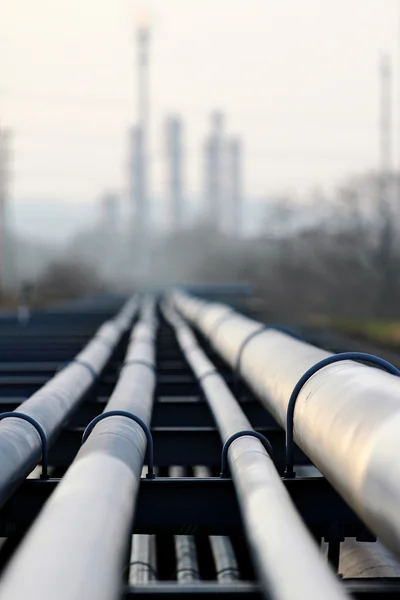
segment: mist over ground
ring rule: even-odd
[[[106,288],[129,289],[195,282],[247,281],[271,313],[300,319],[318,316],[397,316],[398,310],[399,185],[394,180],[399,157],[398,130],[393,99],[398,70],[398,1],[359,0],[330,2],[288,0],[284,3],[266,3],[261,0],[192,0],[123,0],[119,3],[71,0],[3,2],[0,127],[4,140],[0,193],[6,242],[0,250],[0,278],[4,296],[15,298],[28,283],[41,303]],[[242,205],[239,236],[229,233],[225,223],[211,217],[223,204]],[[102,213],[102,198],[110,189],[120,205],[113,220]],[[210,193],[217,177],[228,181],[231,197]],[[212,157],[212,143],[221,145],[220,161]],[[234,141],[240,150],[234,169],[231,152]],[[169,137],[171,122],[176,124],[174,145]],[[176,217],[171,209],[175,192]]]
[[[206,224],[200,220],[174,234],[154,232],[143,237],[139,232],[131,233],[124,222],[118,222],[113,229],[98,222],[90,228],[83,229],[61,245],[13,240],[15,258],[18,262],[19,282],[31,282],[43,300],[77,296],[108,288],[127,289],[168,286],[192,283],[249,282],[270,313],[278,317],[302,319],[319,316],[363,318],[400,316],[400,287],[396,274],[400,269],[399,182],[394,176],[389,179],[370,173],[349,178],[331,197],[316,192],[305,205],[288,196],[267,204],[257,235],[234,237],[221,232],[217,225]]]

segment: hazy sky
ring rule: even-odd
[[[152,21],[151,69],[152,163],[152,189],[160,194],[165,178],[163,156],[165,116],[172,111],[182,114],[186,124],[187,184],[190,194],[198,192],[201,180],[201,141],[208,128],[209,111],[218,107],[226,113],[229,132],[242,135],[246,146],[246,184],[249,194],[260,196],[291,190],[303,191],[321,185],[328,189],[349,173],[378,166],[378,66],[381,53],[393,56],[396,107],[400,113],[397,91],[400,21],[398,0],[154,0],[148,3]],[[49,199],[79,202],[94,201],[105,188],[122,191],[127,188],[128,129],[136,114],[135,79],[134,14],[145,3],[126,0],[0,0],[0,120],[15,131],[13,198],[28,200]]]

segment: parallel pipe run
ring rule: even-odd
[[[129,585],[145,585],[158,579],[157,573],[156,554],[156,536],[144,534],[133,534],[132,539],[129,565],[127,566],[128,572],[128,577]],[[140,477],[146,478],[147,472],[144,466]]]
[[[266,450],[260,441],[253,437],[241,437],[232,442],[227,455],[254,561],[265,595],[272,600],[318,599],[323,598],[330,600],[347,597],[329,568],[324,564],[317,547],[297,513]],[[250,424],[222,377],[207,377],[202,383],[205,396],[219,430],[223,443],[239,431],[252,429]],[[214,367],[197,344],[193,334],[173,310],[165,310],[166,317],[174,328],[180,346],[197,379]],[[186,353],[186,348],[191,349],[190,353]]]
[[[0,598],[7,600],[15,600],[29,596],[33,600],[112,600],[120,597],[127,550],[131,537],[131,528],[146,449],[146,435],[136,422],[123,416],[114,416],[97,423],[56,490],[46,504],[11,561],[0,583]],[[150,422],[156,381],[155,372],[140,364],[133,364],[123,369],[105,411],[124,411],[139,416],[148,426]],[[156,322],[154,318],[154,302],[148,301],[142,306],[141,319],[132,332],[127,353],[127,360],[138,359],[155,364],[155,344]],[[153,345],[137,343],[137,339],[145,331],[153,340]],[[46,572],[43,577],[44,564]]]
[[[194,536],[190,535],[175,535],[174,540],[176,559],[176,579],[181,584],[192,584],[200,581],[200,575],[197,554],[196,542]],[[184,467],[180,466],[174,466],[169,469],[170,477],[178,478],[179,477],[185,477],[187,473]]]
[[[156,561],[156,544],[154,535],[138,534],[132,535],[132,543],[129,567],[129,585],[143,585],[156,580],[157,578],[157,573],[155,565]]]
[[[376,535],[400,557],[400,457],[398,449],[400,430],[400,382],[398,378],[381,370],[350,361],[327,366],[313,375],[300,392],[294,412],[294,440]],[[281,426],[285,428],[289,399],[296,385],[304,374],[318,362],[332,355],[311,345],[294,339],[283,333],[267,331],[255,338],[248,344],[242,357],[242,377]],[[220,327],[212,342],[213,347],[234,369],[241,343],[253,331],[257,330],[261,324],[238,314]],[[201,330],[206,336],[221,313],[221,306],[204,302],[177,291],[171,298],[178,310],[195,326],[199,326],[196,316],[200,309],[202,313]]]
[[[219,583],[231,583],[240,579],[240,574],[238,565],[233,547],[229,537],[223,536],[210,536],[209,539],[212,555],[214,560],[217,579]],[[211,468],[204,466],[194,466],[194,476],[201,478],[208,478],[212,477]]]
[[[157,568],[156,536],[139,533],[135,533],[132,537],[131,550],[129,563],[126,568],[128,571],[128,577],[129,585],[145,585],[158,579]],[[143,467],[141,477],[146,479],[148,474],[145,467]]]
[[[94,374],[100,374],[123,335],[128,328],[137,310],[137,300],[133,297],[123,308],[115,318],[102,325],[94,337],[76,357],[73,361],[60,371],[40,389],[18,407],[18,412],[23,413],[39,424],[49,445],[50,446],[93,384]],[[42,440],[35,428],[29,423],[16,418],[8,418],[0,423],[0,507],[4,503],[40,461],[42,452]]]

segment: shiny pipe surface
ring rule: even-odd
[[[200,582],[200,576],[195,536],[191,535],[174,535],[174,542],[176,558],[176,578],[179,584],[191,584]],[[179,466],[172,466],[169,470],[169,476],[175,478],[184,477],[187,475],[185,467]]]
[[[319,599],[337,599],[347,597],[331,570],[324,564],[318,548],[296,511],[265,448],[258,439],[244,436],[235,440],[229,448],[228,458],[253,559],[265,595],[272,600]],[[236,432],[251,429],[251,425],[220,374],[216,372],[203,379],[202,385],[205,396],[217,425],[223,443]],[[214,368],[198,344],[192,332],[174,311],[166,309],[165,313],[176,334],[180,346],[197,379]]]
[[[26,597],[37,600],[112,600],[120,597],[123,570],[131,535],[132,522],[146,448],[146,437],[141,427],[129,418],[113,416],[99,422],[94,428],[59,485],[44,507],[10,562],[0,582],[0,598],[14,600]],[[156,379],[155,372],[139,363],[125,366],[104,411],[123,410],[139,416],[146,424],[150,424]],[[155,334],[154,303],[149,301],[142,307],[140,321],[133,330],[128,351],[129,357],[155,364]],[[143,333],[154,342],[143,344],[139,338]]]
[[[209,537],[210,546],[214,561],[217,579],[219,583],[231,583],[240,579],[240,574],[233,546],[229,537],[225,536],[216,536],[214,535]],[[194,466],[194,473],[196,477],[204,478],[208,478],[212,477],[211,470],[208,466]]]
[[[350,361],[329,365],[311,377],[299,394],[294,413],[294,439],[299,446],[368,526],[394,552],[400,557],[400,458],[399,454],[400,422],[400,382],[398,378],[381,370]],[[243,353],[241,373],[242,377],[275,419],[285,428],[288,402],[295,385],[308,369],[331,354],[311,345],[292,338],[284,333],[268,330],[254,338]],[[260,323],[238,314],[219,326],[216,337],[209,340],[213,347],[231,366],[235,366],[240,345],[248,334],[260,327]],[[215,322],[226,308],[201,301],[177,291],[170,298],[183,316],[207,337]]]
[[[42,427],[50,445],[66,424],[71,414],[82,400],[94,382],[94,374],[100,373],[110,358],[124,332],[129,326],[137,310],[137,300],[134,298],[126,304],[115,318],[102,325],[95,335],[75,358],[35,393],[20,405],[16,410],[34,418]],[[4,503],[40,461],[42,447],[40,438],[34,427],[28,423],[18,419],[8,418],[0,422],[0,507]]]

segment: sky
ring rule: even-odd
[[[78,203],[95,202],[106,189],[126,194],[128,187],[128,132],[137,115],[134,28],[138,13],[147,10],[151,20],[151,145],[151,194],[161,197],[165,186],[165,117],[172,113],[181,115],[185,125],[186,170],[185,183],[188,196],[197,196],[201,189],[202,160],[201,145],[209,129],[210,111],[218,109],[225,113],[227,133],[242,136],[245,149],[245,183],[247,195],[258,199],[286,193],[301,195],[320,187],[329,192],[348,175],[379,166],[379,64],[382,54],[388,54],[393,62],[395,119],[394,136],[395,156],[397,161],[400,106],[398,95],[400,16],[400,0],[148,0],[0,0],[0,123],[13,131],[11,198],[17,202],[43,202]]]

